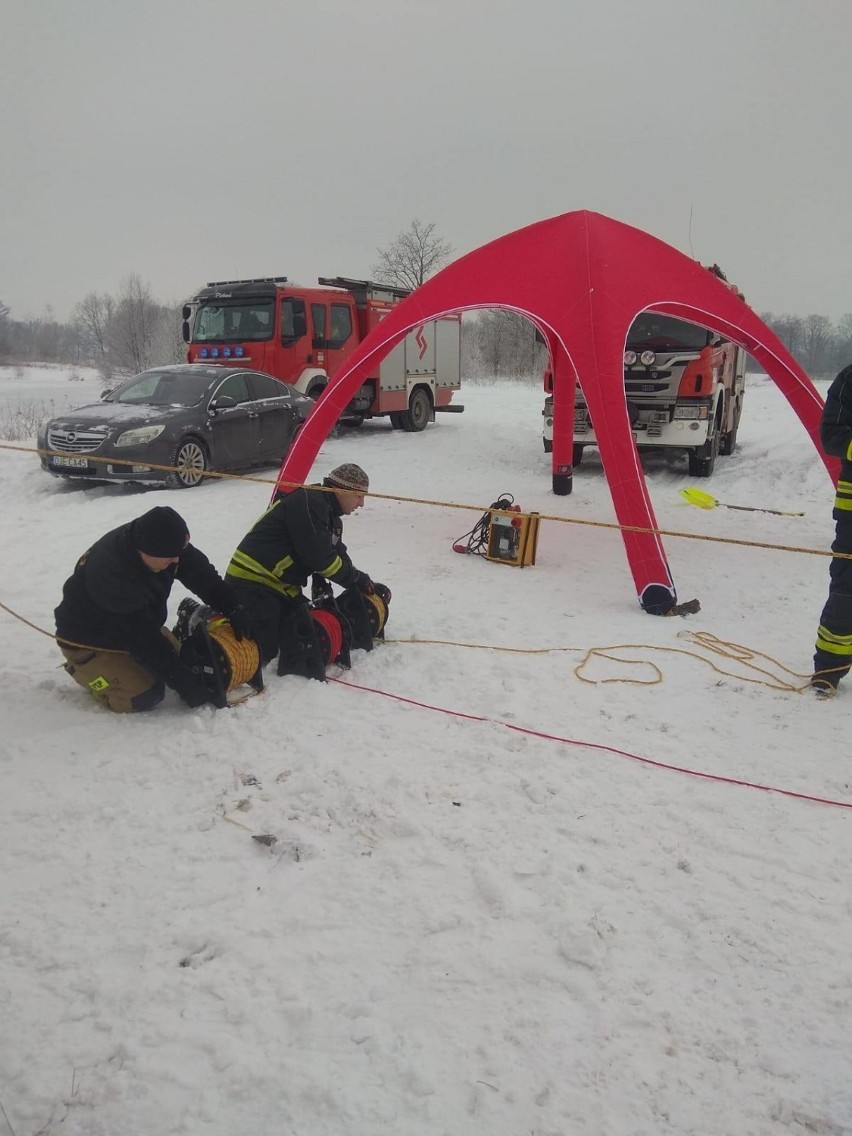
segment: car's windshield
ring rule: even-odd
[[[141,404],[161,406],[194,406],[200,403],[211,386],[211,376],[177,371],[155,371],[143,373],[129,380],[111,393],[108,401],[126,404]]]
[[[231,303],[208,303],[198,307],[193,332],[193,342],[214,342],[257,341],[271,338],[273,330],[273,302],[257,300]]]
[[[638,351],[646,348],[684,350],[700,350],[710,342],[710,333],[705,329],[693,324],[672,317],[646,311],[638,316],[628,332],[627,347]]]

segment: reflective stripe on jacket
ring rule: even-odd
[[[269,587],[285,597],[297,596],[312,574],[319,574],[344,588],[354,584],[360,574],[352,564],[341,538],[342,528],[340,508],[334,493],[312,485],[295,490],[272,503],[239,544],[226,571],[226,578]]]

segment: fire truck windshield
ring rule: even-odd
[[[197,311],[193,335],[193,342],[230,343],[236,341],[257,341],[270,339],[273,333],[274,311],[272,301],[257,300],[222,304],[202,304]]]
[[[678,350],[700,350],[707,346],[711,339],[711,334],[705,329],[693,324],[668,316],[650,312],[646,312],[639,315],[631,326],[627,338],[627,346],[638,351],[647,348],[659,349],[664,348]]]

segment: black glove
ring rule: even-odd
[[[369,595],[374,593],[374,584],[370,577],[365,572],[356,571],[353,586],[363,593]]]
[[[227,617],[237,640],[241,642],[243,638],[255,639],[254,625],[251,617],[247,610],[241,605],[237,605],[229,614]]]
[[[372,586],[375,593],[377,595],[387,604],[390,602],[392,593],[390,589],[384,584],[377,582],[373,582]]]
[[[194,708],[210,702],[210,695],[204,680],[188,667],[183,664],[179,664],[172,671],[165,681],[178,695],[187,706]]]
[[[316,573],[312,576],[311,598],[314,602],[330,598],[333,596],[333,590],[330,582],[320,574]]]

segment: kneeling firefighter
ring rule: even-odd
[[[226,571],[226,579],[251,618],[264,664],[275,658],[288,633],[288,625],[297,611],[309,602],[302,589],[313,574],[344,589],[356,588],[367,595],[377,594],[387,601],[390,597],[389,589],[372,581],[368,574],[355,568],[342,539],[343,529],[342,518],[363,506],[369,483],[367,475],[358,465],[348,463],[337,466],[319,485],[304,486],[278,496],[239,544]]]
[[[161,702],[169,685],[190,708],[210,701],[209,688],[200,675],[180,660],[178,640],[165,627],[168,599],[175,580],[227,617],[236,637],[252,636],[251,620],[234,593],[200,550],[192,546],[186,521],[172,507],[155,507],[140,517],[105,534],[79,559],[73,573],[64,585],[62,601],[55,610],[57,639],[68,673],[100,703],[115,712],[148,711]]]

